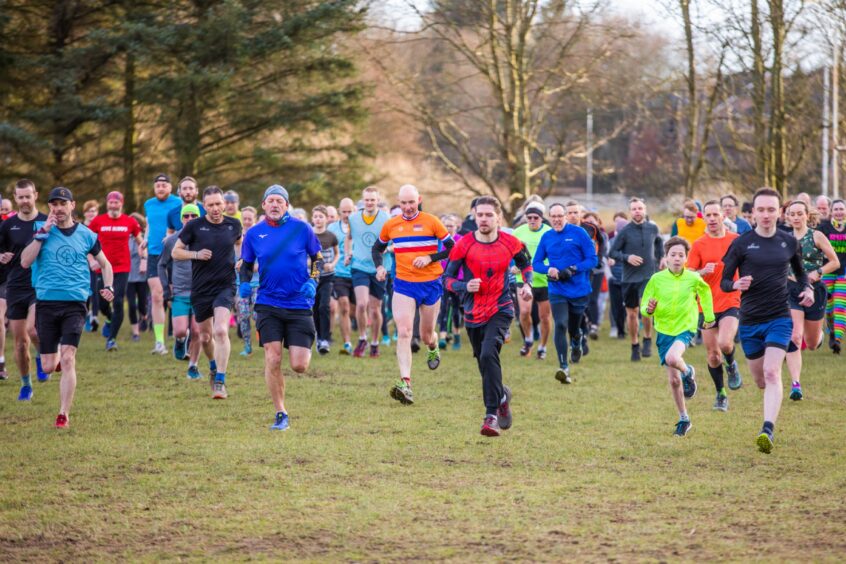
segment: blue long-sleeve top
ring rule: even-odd
[[[563,281],[549,279],[549,293],[551,301],[555,301],[555,297],[564,298],[579,298],[591,294],[590,275],[591,269],[597,264],[597,257],[595,245],[586,232],[580,227],[567,223],[561,231],[550,230],[543,234],[541,238],[533,260],[532,266],[534,271],[545,274],[553,267],[561,271],[573,266],[577,272],[570,279]]]

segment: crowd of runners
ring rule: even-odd
[[[770,453],[783,394],[782,367],[785,363],[791,380],[790,400],[802,400],[802,351],[822,348],[827,333],[829,349],[839,356],[846,327],[846,202],[801,194],[786,203],[772,189],[762,188],[743,204],[731,193],[707,202],[685,201],[683,213],[666,236],[649,216],[645,200],[634,197],[606,228],[600,216],[574,201],[546,205],[540,197],[530,197],[507,225],[498,199],[488,196],[474,198],[467,215],[424,213],[419,189],[407,184],[391,195],[370,186],[333,206],[319,204],[308,213],[293,206],[283,185],[266,188],[259,207],[240,207],[239,194],[210,185],[200,192],[195,178],[185,177],[174,188],[168,175],[159,174],[141,213],[125,214],[122,193],[108,193],[103,214],[94,199],[78,208],[70,189],[55,187],[46,195],[47,213],[39,211],[39,193],[33,182],[23,178],[14,185],[14,203],[3,199],[0,229],[0,313],[7,319],[21,383],[18,400],[33,399],[31,344],[35,349],[35,376],[41,383],[60,371],[60,409],[54,426],[66,428],[76,386],[76,353],[83,333],[101,331],[106,352],[116,351],[127,308],[132,342],[152,330],[155,345],[151,353],[187,361],[187,379],[201,380],[200,356],[206,356],[211,398],[226,400],[231,327],[235,325],[243,357],[254,353],[253,329],[264,355],[266,384],[276,412],[271,430],[288,429],[283,361],[297,374],[309,369],[313,348],[320,354],[379,357],[386,346],[395,347],[399,374],[388,395],[402,404],[413,405],[412,358],[422,348],[430,371],[439,368],[444,349],[461,349],[463,327],[481,376],[485,414],[480,434],[494,437],[512,426],[511,390],[503,381],[501,350],[519,331],[519,355],[529,362],[546,362],[550,337],[556,354],[549,377],[571,385],[607,318],[610,338],[630,340],[632,363],[654,355],[666,369],[671,395],[679,416],[674,433],[684,437],[692,427],[685,401],[698,393],[696,371],[685,357],[689,347],[702,344],[715,395],[714,410],[728,411],[728,392],[744,385],[735,353],[738,342],[747,358],[747,372],[763,392],[763,425],[756,439],[759,450]],[[0,354],[0,379],[7,379],[6,359]],[[0,344],[5,345],[7,327],[0,323]]]

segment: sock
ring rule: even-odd
[[[225,383],[225,373],[220,372],[216,372],[215,378],[215,382]]]
[[[377,340],[371,342],[371,346],[377,346],[379,345],[379,341]]]
[[[31,388],[31,379],[30,375],[24,375],[26,376],[21,376],[22,387],[23,386],[30,386]]]
[[[176,342],[181,345],[185,343],[186,341],[186,339],[184,338],[175,338]]]
[[[489,418],[493,418],[494,422],[497,422],[497,415],[494,413],[488,413],[487,415],[486,413],[486,418],[491,417]]]
[[[533,340],[526,338],[524,339],[524,343],[526,346],[530,346],[533,344]]]
[[[411,378],[409,377],[402,377],[402,379],[406,384],[410,385],[411,383]]]
[[[731,352],[727,354],[724,355],[726,365],[731,366],[734,362],[735,349],[733,348]]]
[[[277,411],[276,414],[277,418],[278,417],[281,415],[286,415],[288,414],[284,411]]]
[[[680,421],[685,421],[689,422],[690,420],[688,413],[686,411],[681,414],[680,415]]]
[[[801,385],[799,381],[793,381],[792,383],[792,387],[797,388],[797,387],[801,387]]]
[[[40,355],[36,355],[35,359],[38,373],[39,372],[43,372],[41,359]]]
[[[692,375],[693,370],[691,365],[689,365],[688,364],[687,369],[684,373],[684,377],[690,378]]]
[[[546,347],[544,346],[539,346],[538,351],[539,352],[544,352],[546,351]]]
[[[5,363],[5,357],[4,355],[0,355],[0,363]]]
[[[460,344],[461,340],[461,335],[459,334],[454,334],[454,341],[456,344]]]
[[[636,343],[631,345],[632,349],[639,349],[640,345]]]
[[[209,361],[209,367],[210,371],[212,371],[216,372],[217,364],[216,366],[216,361],[213,359]]]
[[[724,387],[724,377],[723,368],[721,364],[715,367],[708,366],[708,369],[716,388],[717,392],[720,392]]]
[[[769,433],[771,436],[774,432],[774,423],[773,423],[769,421],[764,421],[763,427],[762,430]]]
[[[164,327],[165,327],[163,323],[156,323],[153,325],[155,340],[158,343],[164,343]]]
[[[193,361],[189,360],[189,368],[196,367],[197,365],[197,363]]]

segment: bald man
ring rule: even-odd
[[[387,273],[382,263],[382,256],[391,241],[394,245],[396,276],[392,301],[392,310],[397,330],[397,358],[401,378],[390,391],[391,397],[407,405],[413,403],[411,384],[412,351],[411,344],[416,309],[420,309],[420,338],[428,347],[427,365],[432,371],[439,366],[440,358],[435,328],[443,287],[440,279],[443,271],[440,261],[447,258],[454,242],[443,224],[437,217],[419,210],[421,199],[417,188],[412,185],[403,185],[399,190],[398,201],[402,213],[391,218],[383,225],[378,239],[372,249],[372,258],[376,268],[376,278],[380,281],[385,280]]]
[[[350,266],[345,262],[345,241],[349,235],[350,230],[349,223],[349,217],[355,210],[355,204],[351,198],[343,198],[339,204],[338,211],[339,219],[329,224],[327,229],[337,237],[339,248],[339,259],[335,267],[335,277],[333,282],[332,299],[330,303],[330,319],[334,319],[335,313],[338,312],[340,329],[343,340],[343,345],[339,352],[345,355],[351,355],[353,351],[351,343],[351,327],[350,308],[355,299],[352,283]]]

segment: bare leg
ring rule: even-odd
[[[69,345],[60,345],[61,354],[62,374],[60,382],[60,413],[67,415],[69,414],[74,397],[77,379],[76,375],[75,364],[76,347]]]
[[[541,347],[546,347],[547,345],[552,326],[552,320],[550,302],[548,301],[538,302],[540,322]]]

